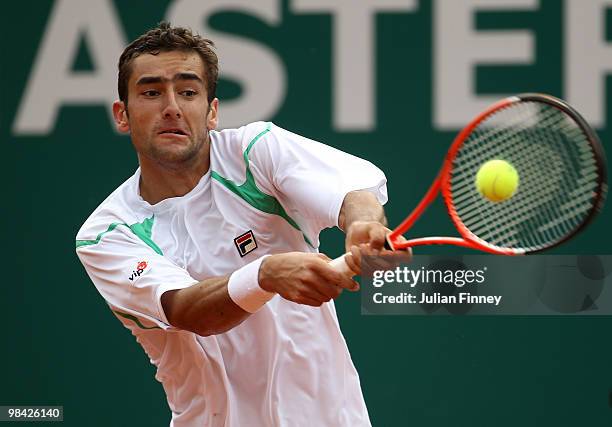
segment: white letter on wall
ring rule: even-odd
[[[434,12],[434,126],[439,129],[451,129],[462,128],[477,114],[504,95],[496,96],[476,96],[475,91],[475,67],[479,64],[517,64],[533,62],[534,56],[533,36],[531,31],[523,30],[475,31],[474,18],[476,10],[532,10],[538,8],[538,0],[438,0],[433,4]]]
[[[403,12],[416,10],[416,2],[411,0],[293,0],[293,10],[297,12],[318,13],[329,13],[334,16],[333,27],[333,91],[333,124],[335,129],[342,131],[369,131],[375,127],[375,109],[377,101],[374,91],[375,85],[374,69],[375,61],[373,52],[374,36],[374,21],[376,12]]]
[[[612,46],[605,39],[605,9],[612,6],[612,0],[594,0],[586,1],[566,0],[565,21],[566,40],[567,46],[564,53],[565,72],[564,94],[568,101],[578,109],[593,126],[600,127],[605,126],[605,75],[612,72]]]
[[[253,15],[270,25],[280,24],[280,6],[276,0],[259,0],[255,2],[251,0],[180,0],[171,4],[167,13],[167,19],[174,25],[189,27],[204,37],[212,39],[216,46],[220,65],[220,75],[237,82],[242,87],[242,94],[237,100],[220,101],[220,121],[223,128],[236,127],[255,120],[267,120],[275,114],[284,100],[286,92],[286,76],[283,64],[276,53],[267,47],[245,38],[216,31],[208,27],[207,22],[209,17],[216,13],[233,11]]]
[[[117,63],[124,45],[124,37],[111,0],[57,0],[49,18],[49,22],[43,36],[36,59],[14,122],[12,131],[14,135],[47,135],[52,131],[60,108],[64,105],[106,105],[112,123],[112,103],[117,97],[116,81],[117,77]],[[81,37],[85,38],[94,66],[94,70],[85,72],[72,72],[71,67],[75,58]]]

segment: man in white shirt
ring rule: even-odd
[[[135,335],[157,369],[156,378],[163,384],[172,414],[171,426],[370,426],[370,422],[357,375],[338,324],[333,301],[344,290],[356,291],[357,283],[328,266],[328,257],[318,253],[320,230],[337,225],[346,232],[347,265],[358,274],[362,254],[382,253],[386,232],[382,204],[386,202],[386,180],[383,173],[368,162],[280,128],[271,123],[257,122],[239,128],[216,132],[218,100],[215,96],[218,66],[211,42],[186,30],[163,23],[131,42],[119,61],[119,100],[112,105],[118,131],[129,132],[141,167],[91,214],[77,234],[76,251],[91,279],[120,321]]]

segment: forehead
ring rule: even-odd
[[[130,78],[130,83],[134,83],[142,77],[160,77],[170,79],[178,73],[187,72],[194,72],[204,80],[204,67],[203,62],[199,54],[195,52],[171,51],[167,52],[161,52],[157,55],[147,54],[140,55],[133,60],[132,65],[132,72]]]

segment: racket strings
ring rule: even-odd
[[[475,215],[479,215],[482,221],[481,228],[490,228],[492,232],[496,230],[491,227],[491,221],[497,217],[487,215],[486,209],[474,209],[471,214],[467,214],[461,217],[466,220]],[[465,208],[472,208],[476,205],[482,205],[482,197],[474,198],[473,189],[473,177],[470,177],[469,184],[464,186],[469,190],[473,190],[467,193],[472,200],[472,204],[465,206]],[[532,193],[530,194],[537,196],[537,201],[547,197],[549,193],[545,191],[546,185],[541,185],[539,188],[531,189]],[[524,147],[520,145],[511,145],[505,154],[515,158],[520,154],[520,150]],[[551,180],[548,173],[540,177],[542,184],[549,183]],[[525,207],[532,207],[535,198],[532,198]],[[548,157],[548,153],[544,153],[544,156],[537,152],[532,154],[533,156],[540,154],[543,157]],[[492,238],[491,233],[481,237]],[[529,182],[523,184],[523,188],[528,187]],[[523,219],[519,213],[515,219]],[[507,218],[498,218],[497,219],[508,221]],[[479,229],[478,229],[471,230],[478,233]],[[502,215],[508,212],[501,212]],[[497,153],[491,153],[490,155],[494,155]],[[490,206],[485,205],[485,208]]]
[[[532,200],[539,203],[542,199],[547,197],[549,193],[545,192],[543,195],[541,190],[546,189],[546,185],[541,185],[538,191],[529,193],[537,197],[532,197]],[[529,226],[529,223],[533,223],[533,218],[525,215],[520,215],[520,212],[514,220],[508,225],[513,226],[522,221],[527,221],[525,225]],[[497,237],[501,239],[508,238],[508,234],[513,235],[519,230],[515,227],[509,229],[509,233],[507,232],[504,234],[500,232]],[[549,183],[551,179],[547,179],[550,173],[540,176],[540,183],[545,184]],[[558,161],[549,163],[549,168],[552,167],[553,175],[559,175],[557,169],[556,171],[554,166],[559,163]],[[490,240],[495,236],[495,232],[490,232],[481,236],[484,238]],[[566,231],[563,227],[556,230],[559,233],[565,233]],[[533,208],[534,203],[529,203],[524,207]],[[532,168],[535,164],[533,161],[526,164],[526,166],[531,166]],[[485,221],[485,226],[490,226],[491,221]],[[527,242],[532,244],[535,242],[531,239],[528,239]],[[498,218],[502,221],[508,221],[508,218]],[[542,120],[544,124],[549,125],[546,120]],[[542,161],[536,155],[534,159]],[[547,220],[551,220],[551,216],[549,213]],[[543,171],[548,172],[548,168]],[[542,212],[542,214],[546,214],[548,212]],[[497,231],[498,227],[492,231]],[[515,241],[507,243],[516,243]],[[487,217],[491,219],[495,217]],[[473,230],[477,232],[480,230]],[[495,223],[493,224],[497,225],[499,224]]]
[[[558,161],[553,161],[546,165],[542,158],[541,154],[547,155],[546,151],[542,153],[539,152],[531,159],[527,162],[522,163],[526,166],[522,169],[527,169],[526,173],[534,173],[529,170],[540,164],[545,164],[546,166],[539,178],[539,187],[528,189],[531,197],[523,201],[522,205],[523,209],[513,212],[515,218],[499,217],[499,222],[492,223],[495,227],[486,232],[481,229],[473,230],[477,233],[481,233],[483,238],[490,240],[496,237],[500,243],[511,236],[515,236],[522,230],[534,229],[538,226],[536,218],[530,213],[539,206],[546,207],[545,202],[550,200],[550,185],[554,183],[554,179],[549,178],[559,176]],[[556,214],[548,209],[540,209],[539,219],[548,221],[549,224],[558,225],[553,231],[559,235],[563,235],[570,230],[561,222],[552,223]],[[535,246],[538,243],[531,234],[524,234],[525,245]],[[516,245],[521,243],[515,239],[511,241],[507,241],[506,245]],[[504,221],[508,226],[506,230],[498,225]],[[544,234],[543,238],[549,239],[554,238],[549,234]],[[492,221],[487,221],[483,226],[490,227]],[[508,212],[502,212],[502,214],[508,214]],[[548,231],[546,230],[539,230],[542,232]],[[525,184],[524,187],[530,187]]]
[[[479,238],[496,246],[530,251],[547,247],[563,238],[583,223],[592,210],[599,177],[598,168],[589,138],[578,124],[568,115],[561,110],[543,102],[517,102],[495,112],[478,125],[467,137],[455,157],[450,174],[450,197],[459,219],[468,230]],[[490,159],[501,159],[510,162],[516,169],[520,178],[519,190],[508,200],[496,203],[489,201],[478,192],[475,185],[475,177],[481,165]]]
[[[534,218],[529,214],[536,205],[541,205],[543,201],[551,200],[551,193],[549,187],[555,183],[555,177],[562,176],[559,169],[560,162],[555,157],[556,153],[540,149],[536,149],[533,153],[529,153],[534,157],[523,159],[524,168],[528,174],[538,173],[534,168],[541,164],[546,164],[546,168],[539,172],[539,183],[540,185],[536,187],[527,185],[533,183],[524,180],[523,187],[528,191],[531,197],[523,201],[523,205],[524,209],[514,212],[515,218],[511,219],[502,217],[499,221],[510,221],[508,225],[512,226],[517,224],[522,221],[526,221],[533,226]],[[553,219],[552,214],[549,210],[543,210],[540,214],[549,221]],[[490,239],[495,236],[496,227],[483,235],[483,238]],[[560,229],[556,231],[560,234],[566,233],[566,229]],[[516,233],[518,229],[510,227],[510,232]],[[508,236],[500,235],[501,239]],[[502,212],[502,214],[508,214],[508,212]],[[507,242],[512,243],[516,244],[516,242]],[[474,230],[478,232],[481,230]]]

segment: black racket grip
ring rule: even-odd
[[[386,240],[385,238],[384,249],[392,251],[401,251],[405,252],[408,251],[408,248],[404,248],[396,249],[392,247],[389,241],[389,237],[387,236]]]

